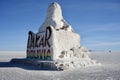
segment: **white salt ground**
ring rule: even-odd
[[[94,59],[98,60],[102,65],[103,66],[95,66],[84,68],[75,69],[71,69],[63,71],[49,71],[39,70],[35,67],[23,65],[15,65],[13,66],[10,64],[6,62],[9,61],[12,57],[16,58],[14,57],[20,58],[25,57],[25,52],[17,53],[19,52],[0,52],[0,80],[120,80],[120,52],[110,52],[112,53],[104,52],[95,52],[91,53],[91,57]]]

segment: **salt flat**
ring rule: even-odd
[[[97,66],[84,68],[72,69],[61,71],[57,71],[43,70],[39,70],[39,68],[33,66],[16,64],[10,64],[9,61],[13,58],[25,58],[26,55],[24,51],[18,52],[0,51],[0,80],[120,80],[120,52],[110,52],[112,53],[106,52],[92,52],[91,55],[92,58],[98,61],[102,64],[101,66]]]

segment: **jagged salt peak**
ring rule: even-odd
[[[51,19],[51,18],[56,20],[59,19],[63,19],[62,15],[62,11],[60,5],[58,3],[54,2],[55,3],[50,4],[47,11],[47,16],[46,17],[47,19]]]
[[[69,31],[71,31],[72,30],[70,25],[65,21],[62,15],[62,11],[60,6],[57,2],[53,2],[55,3],[50,4],[47,10],[47,13],[46,18],[42,25],[40,26],[39,31],[39,32],[44,31],[45,31],[46,27],[51,26],[55,28],[53,29],[60,29],[64,27]]]

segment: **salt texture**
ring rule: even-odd
[[[39,29],[39,32],[47,30],[46,29],[46,27],[50,26],[50,25],[56,29],[65,29],[69,31],[73,30],[72,29],[70,25],[65,21],[62,15],[62,11],[60,5],[58,3],[54,2],[55,3],[50,4],[48,8],[46,18],[44,22]]]

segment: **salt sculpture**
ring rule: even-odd
[[[49,65],[54,65],[54,68],[59,69],[75,68],[76,67],[80,68],[81,67],[86,67],[90,66],[99,65],[100,63],[96,62],[98,61],[93,60],[89,57],[90,53],[87,48],[84,47],[80,45],[80,38],[79,34],[75,33],[72,28],[65,20],[62,15],[62,11],[60,5],[58,3],[54,2],[55,3],[50,4],[48,8],[46,18],[42,25],[40,27],[38,33],[36,33],[36,34],[31,31],[30,30],[28,36],[27,53],[27,58],[34,59],[36,59],[42,62],[42,64],[42,68],[44,64],[44,68],[46,64],[43,63],[47,62],[52,61],[52,64]],[[43,62],[41,61],[45,61]]]

